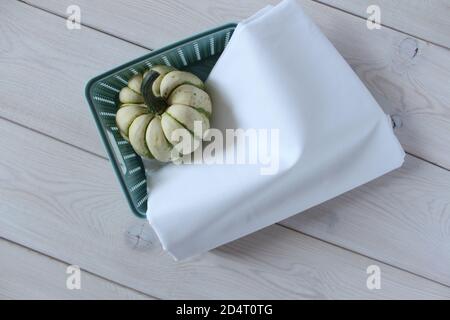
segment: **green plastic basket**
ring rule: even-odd
[[[115,115],[119,105],[119,91],[126,86],[129,79],[138,72],[142,73],[153,65],[163,64],[173,66],[181,70],[185,70],[193,73],[205,80],[229,41],[237,24],[232,23],[193,36],[152,52],[91,79],[86,86],[85,94],[101,137],[115,172],[133,213],[142,218],[146,216],[148,195],[145,170],[141,159],[134,151],[130,144],[120,136],[115,121]]]

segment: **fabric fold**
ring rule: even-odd
[[[276,170],[271,174],[261,174],[262,170],[268,168],[267,163],[235,164],[169,165],[155,170],[148,178],[149,193],[147,217],[165,249],[177,259],[182,259],[211,249],[273,224],[337,196],[401,166],[404,158],[404,152],[393,132],[389,119],[351,68],[314,23],[308,18],[295,0],[286,0],[277,5],[265,7],[251,17],[239,23],[233,35],[206,82],[213,104],[212,126],[225,133],[227,129],[252,129],[278,133],[278,151],[269,157]],[[247,144],[242,148],[252,148]]]

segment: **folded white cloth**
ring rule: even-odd
[[[152,173],[149,179],[148,219],[158,236],[164,248],[176,258],[181,259],[206,251],[275,223],[339,195],[401,166],[404,159],[404,153],[392,130],[390,118],[385,115],[367,89],[332,45],[302,10],[296,0],[286,0],[274,7],[266,7],[238,25],[229,43],[207,80],[208,91],[212,96],[214,112],[212,126],[223,130],[230,128],[254,128],[279,129],[279,169],[274,175],[261,175],[262,165],[168,165]]]

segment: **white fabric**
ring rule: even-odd
[[[280,169],[276,175],[260,175],[260,165],[169,165],[161,168],[149,175],[148,219],[165,249],[177,259],[185,258],[211,249],[275,223],[339,195],[401,166],[404,159],[404,153],[392,130],[389,117],[385,115],[367,89],[332,45],[302,10],[296,0],[286,0],[274,7],[267,7],[239,24],[228,45],[206,81],[213,101],[213,126],[217,128],[280,128]]]

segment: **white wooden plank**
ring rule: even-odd
[[[93,275],[85,271],[81,270],[80,279],[80,289],[75,289],[69,290],[66,285],[67,277],[71,275],[66,273],[68,265],[56,260],[0,238],[0,295],[1,299],[152,299],[152,298]]]
[[[379,6],[381,15],[381,24],[404,32],[431,42],[450,48],[450,2],[447,0],[383,0],[313,0],[321,2],[357,15],[364,18],[368,18],[367,8],[371,5],[375,5]]]
[[[320,219],[325,219],[335,227],[325,232],[321,223],[311,219],[297,223],[290,220],[289,225],[302,230],[313,236],[320,237],[381,260],[427,276],[438,281],[450,284],[450,271],[446,266],[450,254],[448,232],[442,232],[442,221],[448,220],[449,213],[445,206],[445,193],[441,188],[449,186],[444,182],[448,177],[448,172],[441,170],[435,170],[430,166],[414,159],[408,158],[406,168],[364,188],[367,197],[362,197],[358,191],[333,200],[333,206],[318,207],[317,211],[323,212]],[[56,136],[60,139],[77,144],[81,147],[89,146],[89,150],[100,151],[94,147],[97,143],[97,134],[90,124],[80,124],[90,116],[80,104],[79,97],[70,96],[66,104],[68,109],[73,108],[73,115],[78,111],[86,114],[75,121],[64,114],[58,114],[59,118],[63,118],[65,126],[61,126],[57,120],[50,126],[39,120],[41,112],[29,107],[29,99],[17,100],[18,105],[5,115],[23,123]],[[38,14],[38,21],[45,21],[50,30],[58,30],[60,19],[26,6],[22,5],[20,12],[26,12],[20,15],[14,12],[8,13],[15,18],[9,24]],[[58,101],[64,101],[64,93],[66,89],[59,85],[67,80],[61,71],[52,74],[56,81],[47,81],[46,86],[57,88],[52,94],[56,96]],[[49,53],[60,58],[55,61],[63,60],[66,53],[61,45],[53,46],[51,41],[46,41],[40,56],[41,61],[49,58]],[[58,105],[53,101],[47,103],[41,92],[31,98],[32,102],[40,101],[39,107],[47,113],[58,112]],[[81,84],[84,80],[75,68],[68,71],[74,78],[74,84]],[[89,45],[78,39],[76,45],[70,48],[80,53]],[[26,78],[26,73],[12,73],[16,78],[16,84]],[[86,134],[75,136],[77,125],[86,129]],[[6,105],[10,96],[9,91],[15,89],[8,86],[4,91]],[[442,207],[427,210],[429,203],[443,203]],[[118,47],[122,45],[107,37],[100,39]],[[395,198],[378,196],[378,189],[383,193],[399,195]],[[414,244],[419,250],[406,250],[408,242]],[[18,49],[17,56],[28,57],[27,52]],[[45,73],[46,69],[38,64],[33,64],[41,73]],[[386,211],[381,220],[375,220],[380,214],[380,208]],[[418,197],[410,190],[422,190],[422,196]],[[71,126],[71,131],[75,134],[67,134],[66,125]],[[404,203],[411,205],[406,216]],[[336,219],[336,214],[349,219]],[[384,244],[378,240],[383,237],[387,238]],[[22,42],[34,43],[28,38]],[[45,29],[37,23],[35,28]],[[441,220],[432,218],[440,214]],[[19,38],[26,39],[26,35],[19,35]],[[405,223],[412,226],[405,230]],[[425,169],[417,173],[417,167]],[[431,265],[427,265],[426,261],[434,261]],[[386,189],[379,189],[379,183]],[[428,219],[429,224],[421,223]],[[6,64],[0,64],[4,69]],[[18,109],[27,111],[22,113]],[[29,114],[26,118],[22,114]],[[16,99],[15,94],[11,99]],[[390,235],[402,235],[393,237]]]
[[[311,16],[360,77],[386,112],[397,115],[403,125],[397,132],[400,141],[408,152],[450,169],[450,91],[447,86],[450,81],[450,51],[387,28],[379,30],[368,30],[365,20],[309,0],[301,0],[306,12]],[[82,22],[150,48],[155,48],[203,30],[231,21],[237,21],[250,15],[267,3],[273,3],[278,1],[201,0],[193,2],[135,0],[131,6],[129,0],[118,0],[113,2],[105,0],[92,1],[86,0],[26,0],[28,2],[64,16],[68,5],[75,4],[80,6],[82,14]],[[56,45],[51,42],[46,45],[46,52],[38,52],[44,60],[49,54],[47,47],[56,49]],[[77,43],[79,51],[85,52],[86,39],[81,45]],[[34,26],[30,26],[29,34],[33,34]],[[41,41],[33,37],[31,42]],[[6,18],[5,24],[9,25],[10,21]]]
[[[72,30],[67,29],[65,20],[16,1],[0,1],[0,51],[0,74],[4,75],[0,81],[0,92],[1,98],[0,115],[44,133],[58,138],[89,151],[105,156],[106,154],[102,146],[84,95],[84,88],[89,79],[109,69],[146,53],[146,50],[90,29]]]
[[[450,172],[429,164],[411,156],[407,156],[402,168],[345,194],[313,208],[282,222],[286,226],[381,260],[396,266],[417,272],[427,277],[450,284]]]
[[[275,225],[206,254],[184,262],[175,262],[157,247],[135,250],[125,241],[124,232],[137,222],[131,215],[116,183],[107,161],[4,120],[0,120],[0,144],[6,157],[0,157],[0,236],[34,249],[72,264],[80,265],[84,269],[156,297],[167,298],[299,298],[450,298],[450,288],[400,270],[296,232]],[[374,263],[382,269],[382,286],[380,290],[369,290],[366,286],[366,268]]]

